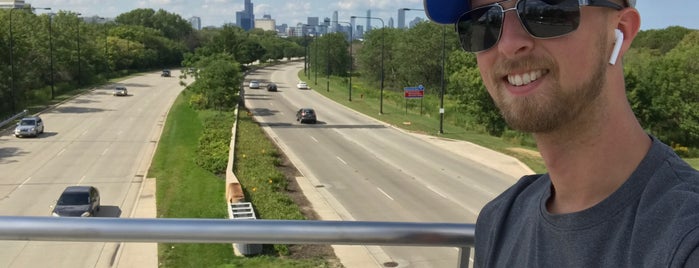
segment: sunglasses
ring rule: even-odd
[[[576,30],[580,21],[580,6],[589,6],[606,7],[620,10],[624,7],[607,0],[518,0],[514,8],[504,9],[501,3],[511,1],[507,0],[472,9],[460,16],[455,25],[462,48],[468,52],[481,52],[493,47],[499,40],[501,35],[506,11],[516,10],[520,22],[531,36],[542,39],[560,37]]]

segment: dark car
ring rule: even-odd
[[[297,111],[296,116],[296,120],[300,122],[301,123],[313,123],[315,124],[317,120],[315,111],[311,108],[302,108]]]
[[[27,136],[36,137],[40,134],[44,132],[44,125],[43,121],[40,117],[36,116],[28,117],[23,118],[18,122],[14,131],[14,135],[17,137],[23,137]]]
[[[61,217],[67,216],[68,217],[88,217],[95,216],[96,212],[98,212],[100,208],[100,198],[99,191],[94,186],[68,186],[60,196],[55,205],[52,212],[52,216]]]
[[[277,85],[274,83],[268,83],[267,86],[267,91],[277,91]]]
[[[164,69],[161,74],[161,77],[171,77],[171,74],[170,70],[166,69]]]

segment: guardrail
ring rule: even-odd
[[[0,122],[0,130],[4,128],[4,126],[17,119],[26,115],[28,111],[27,110],[23,110],[23,111],[12,116]]]
[[[197,243],[236,243],[358,245],[453,247],[459,248],[458,267],[464,268],[469,266],[470,249],[474,244],[475,224],[356,221],[312,221],[290,220],[247,220],[159,218],[152,219],[138,218],[77,218],[0,216],[0,240],[43,241],[119,242]]]

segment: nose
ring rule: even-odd
[[[520,20],[515,7],[503,10],[504,16],[500,39],[497,45],[497,49],[503,54],[509,57],[516,57],[516,56],[532,49],[534,44],[534,39],[526,30]],[[513,12],[507,12],[509,11],[515,11]]]

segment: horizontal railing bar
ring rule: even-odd
[[[475,224],[449,223],[382,222],[368,221],[328,221],[272,220],[190,219],[158,218],[95,218],[0,216],[0,240],[59,241],[112,242],[202,243],[239,243],[361,245],[423,246],[432,247],[472,247],[474,243]]]

